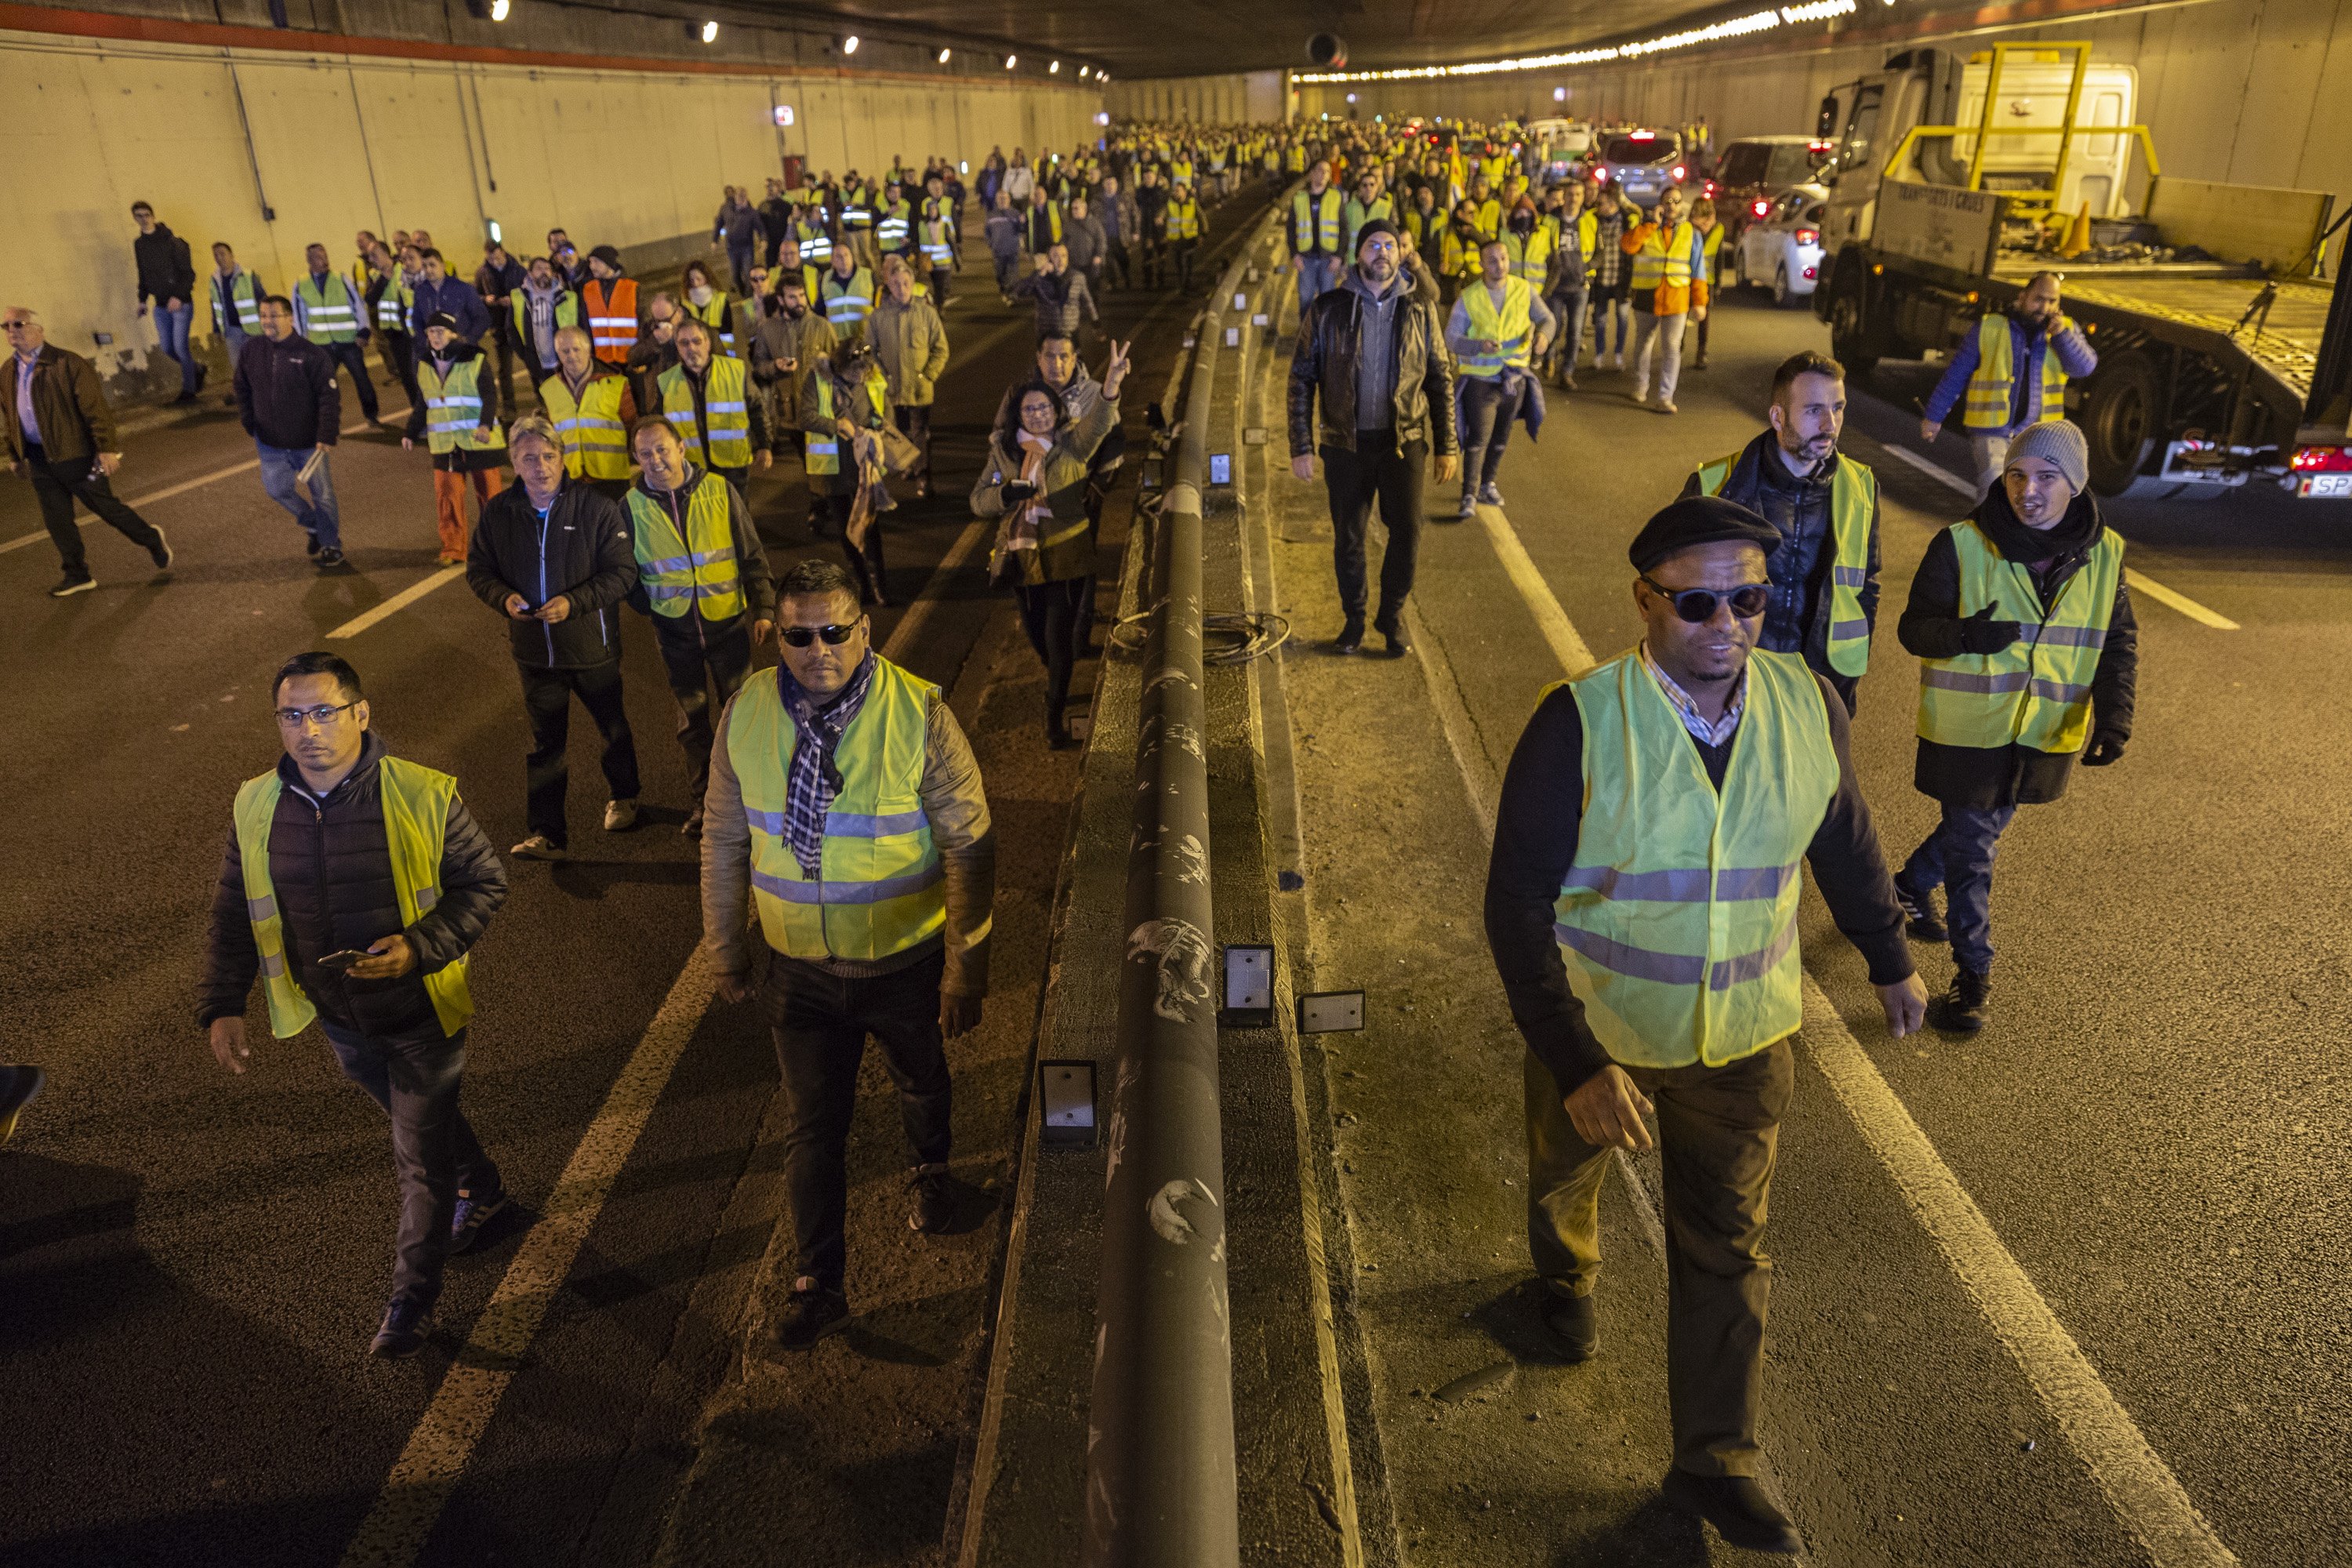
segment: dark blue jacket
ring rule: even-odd
[[[449,277],[437,286],[422,279],[415,287],[411,320],[413,331],[420,341],[432,316],[446,311],[457,319],[458,334],[469,342],[478,342],[491,326],[487,304],[469,283]]]

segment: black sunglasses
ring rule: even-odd
[[[856,631],[859,622],[846,625],[828,625],[819,627],[795,626],[781,628],[780,635],[785,644],[797,648],[809,647],[820,636],[827,646],[838,646],[845,642]]]
[[[1654,591],[1670,599],[1680,620],[1699,625],[1713,619],[1719,603],[1727,602],[1736,616],[1742,619],[1754,618],[1762,613],[1769,600],[1769,584],[1747,584],[1724,593],[1704,589],[1671,590],[1643,574],[1639,580]]]

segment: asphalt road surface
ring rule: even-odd
[[[2352,1559],[2352,1307],[2346,1291],[2352,1081],[2339,1053],[2352,1025],[2339,849],[2351,825],[2339,761],[2348,732],[2333,679],[2352,651],[2352,510],[2263,492],[2208,503],[2109,504],[2131,567],[2192,607],[2135,589],[2142,646],[2137,734],[2118,766],[2078,773],[2063,801],[2023,810],[2003,842],[1994,886],[1994,1020],[1980,1037],[1888,1039],[1860,963],[1809,893],[1804,953],[1822,996],[1810,1009],[1773,1194],[1766,1442],[1778,1484],[1823,1564],[2337,1564]],[[1284,654],[1307,846],[1313,989],[1368,988],[1371,1029],[1322,1039],[1371,1394],[1357,1416],[1358,1451],[1384,1472],[1393,1519],[1366,1519],[1369,1557],[1421,1565],[1690,1563],[1739,1555],[1651,1501],[1668,1454],[1662,1359],[1663,1269],[1643,1208],[1613,1180],[1605,1201],[1601,1360],[1559,1366],[1528,1303],[1518,1044],[1486,952],[1479,913],[1493,788],[1528,714],[1580,644],[1605,658],[1638,637],[1624,545],[1699,462],[1736,449],[1758,429],[1773,365],[1827,339],[1812,318],[1746,295],[1718,310],[1710,370],[1685,372],[1675,419],[1633,406],[1622,374],[1593,372],[1503,464],[1504,512],[1454,522],[1451,488],[1433,485],[1417,592],[1421,649],[1408,660],[1342,659],[1296,643]],[[1891,635],[1926,543],[1969,503],[1895,451],[1956,471],[1968,465],[1957,437],[1922,452],[1912,403],[1934,373],[1894,364],[1855,392],[1844,449],[1876,468],[1885,499],[1881,630],[1854,731],[1855,756],[1891,860],[1900,861],[1936,818],[1911,784],[1917,668]],[[1293,482],[1276,458],[1268,489],[1280,603],[1309,646],[1337,629],[1321,487]],[[1949,979],[1948,951],[1916,947],[1930,988]]]
[[[628,836],[603,835],[593,727],[574,712],[569,863],[509,862],[513,891],[478,952],[466,1106],[520,1203],[450,1269],[435,1352],[394,1363],[364,1353],[387,1295],[395,1198],[382,1115],[338,1074],[318,1037],[272,1044],[261,1024],[247,1075],[223,1073],[194,1025],[193,984],[236,784],[275,762],[268,675],[293,651],[331,646],[362,670],[378,728],[394,751],[449,770],[499,848],[521,840],[526,730],[500,619],[450,580],[337,641],[337,630],[436,577],[427,458],[376,433],[347,435],[334,456],[349,571],[315,572],[289,518],[262,495],[234,415],[215,409],[131,437],[117,489],[168,531],[179,559],[167,576],[103,525],[87,531],[99,590],[61,602],[44,597],[57,567],[26,485],[0,483],[0,759],[16,823],[0,849],[9,891],[0,901],[0,1058],[43,1063],[50,1084],[0,1163],[0,1403],[7,1409],[0,1559],[28,1565],[645,1563],[668,1500],[628,1458],[677,1452],[727,1363],[683,1319],[698,1279],[760,1258],[767,1235],[719,1229],[776,1083],[772,1054],[749,1007],[665,1006],[701,934],[681,755],[649,628],[626,616],[625,668],[647,821]],[[1001,306],[976,244],[948,315],[953,356],[935,416],[938,498],[907,502],[887,521],[893,609],[876,613],[881,646],[971,522],[964,500],[1003,388],[1032,365],[1031,313]],[[645,1125],[576,1251],[540,1294],[547,1313],[525,1355],[472,1359],[468,1375],[512,1376],[487,1425],[463,1440],[414,1433],[502,1278],[547,1222],[544,1206],[607,1099],[635,1100]],[[925,678],[952,683],[992,613],[981,552],[933,595],[904,661]],[[404,1449],[426,1468],[463,1461],[455,1494],[421,1545],[351,1549]],[[1119,292],[1104,302],[1115,335],[1144,331],[1134,384],[1156,396],[1194,300]],[[751,493],[776,569],[812,551],[797,466],[786,456]],[[683,1031],[668,1078],[616,1095],[614,1083],[656,1024]]]

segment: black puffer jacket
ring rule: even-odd
[[[1393,426],[1400,447],[1417,440],[1429,441],[1436,456],[1456,452],[1454,378],[1434,300],[1407,273],[1397,283],[1404,294],[1396,306],[1392,335],[1393,408],[1387,418],[1367,418],[1357,410],[1357,350],[1361,297],[1349,282],[1328,290],[1315,300],[1298,327],[1288,382],[1288,436],[1293,457],[1307,456],[1318,447],[1316,398],[1321,395],[1320,446],[1353,451],[1357,430]]]
[[[566,479],[542,523],[522,484],[508,486],[486,506],[471,538],[467,566],[467,584],[479,599],[507,621],[514,658],[528,668],[593,668],[620,657],[619,607],[637,586],[639,574],[625,509],[584,482]],[[519,593],[533,609],[561,596],[570,599],[570,615],[556,625],[506,616],[506,599]]]
[[[285,945],[298,983],[327,1022],[374,1036],[396,1035],[428,1026],[435,1012],[422,978],[464,954],[477,942],[507,894],[507,873],[460,798],[451,804],[440,870],[441,896],[436,907],[404,930],[393,877],[379,783],[384,743],[371,731],[357,767],[320,802],[310,799],[292,758],[281,756],[278,770],[285,785],[277,806],[270,835],[270,876],[281,913]],[[217,1018],[243,1016],[259,965],[248,916],[239,849],[232,826],[211,915],[196,1021],[203,1029]],[[316,960],[330,952],[363,949],[389,934],[404,934],[415,951],[419,966],[397,980],[355,981],[318,968]]]
[[[173,299],[185,305],[194,301],[195,279],[188,243],[159,220],[152,232],[133,237],[139,300],[161,308]]]

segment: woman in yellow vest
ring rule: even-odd
[[[880,467],[879,434],[889,420],[887,380],[870,344],[861,337],[840,341],[827,359],[805,369],[798,412],[805,437],[804,466],[812,499],[823,501],[827,531],[842,541],[845,557],[859,579],[862,603],[870,605],[888,605],[879,510],[867,524],[862,540],[853,541],[847,532],[860,489]],[[887,489],[876,499],[887,503]]]
[[[421,397],[413,410],[402,444],[405,451],[424,437],[431,453],[439,544],[438,564],[448,566],[465,563],[470,533],[464,498],[470,484],[479,509],[501,489],[506,442],[499,418],[499,378],[483,374],[483,351],[457,335],[455,316],[438,312],[425,324],[425,351],[415,365]]]
[[[292,658],[273,678],[271,701],[284,751],[274,768],[244,783],[232,807],[233,835],[213,899],[198,1018],[222,1067],[241,1076],[250,1057],[245,1017],[255,978],[262,980],[272,1036],[290,1040],[319,1022],[345,1074],[390,1116],[401,1202],[392,1299],[371,1346],[375,1356],[406,1357],[424,1346],[448,1254],[467,1248],[507,1201],[501,1177],[457,1105],[472,1005],[467,957],[508,892],[504,868],[446,773],[392,756],[370,728],[371,710],[354,669],[338,656],[312,651]]]
[[[1949,990],[1931,1004],[1929,1020],[1940,1028],[1972,1034],[1985,1023],[1990,981],[1990,899],[1995,847],[2019,805],[2053,802],[2064,792],[2078,753],[2085,766],[2103,766],[2120,758],[2130,736],[2136,700],[2137,630],[2123,569],[2124,541],[2104,524],[2087,487],[2087,444],[2076,426],[2063,421],[2032,425],[2011,440],[2000,486],[1929,543],[1898,628],[1903,646],[1923,660],[1915,784],[1941,805],[1941,821],[1897,873],[1895,887],[1917,939],[1951,943],[1956,971]],[[1948,913],[1939,921],[1931,900],[1938,884],[1947,891]]]
[[[716,353],[740,357],[738,342],[737,301],[722,288],[716,285],[709,269],[699,260],[688,262],[681,275],[679,300],[687,316],[703,322],[709,331]]]

